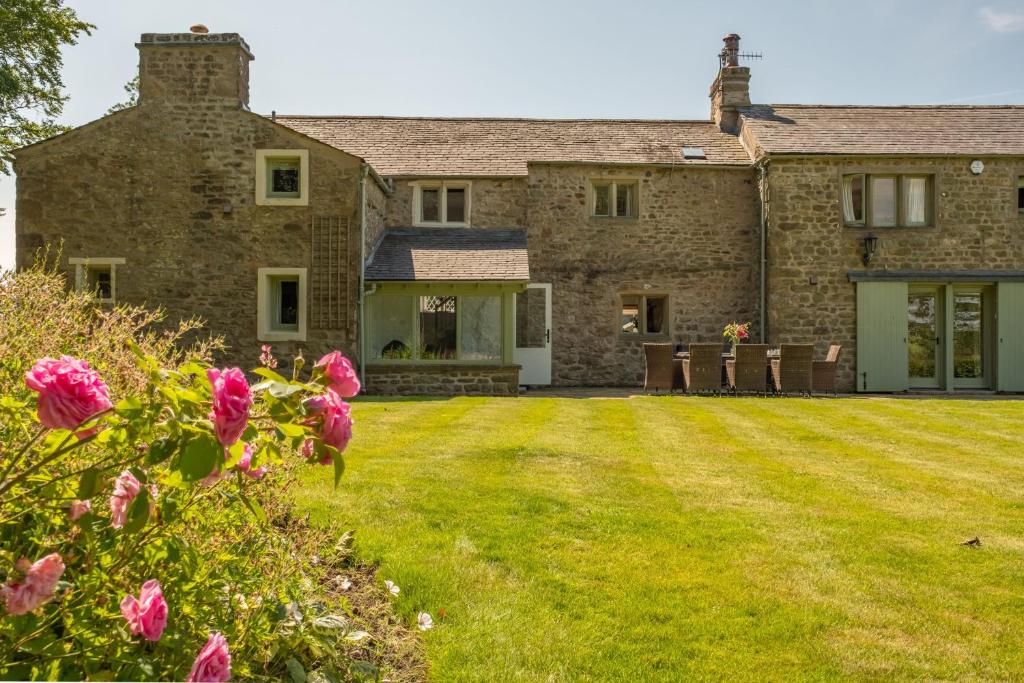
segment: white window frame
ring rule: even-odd
[[[111,278],[111,298],[95,298],[99,303],[116,304],[117,290],[116,266],[125,264],[125,258],[121,257],[72,257],[68,259],[69,266],[75,266],[75,289],[81,291],[85,290],[87,285],[87,274],[89,269],[94,266],[109,267]]]
[[[255,166],[255,204],[262,206],[307,206],[309,202],[309,151],[304,149],[257,149],[256,153]],[[285,159],[299,162],[299,197],[278,197],[268,196],[268,165],[271,160]]]
[[[606,219],[638,220],[640,213],[640,179],[622,178],[592,178],[589,184],[589,200],[588,205],[590,218]],[[617,194],[619,185],[628,185],[633,187],[633,191],[631,211],[623,215],[617,215]],[[608,187],[610,191],[609,202],[609,214],[605,215],[596,214],[597,188],[599,187]]]
[[[412,217],[413,227],[419,227],[445,226],[450,227],[469,227],[471,223],[471,208],[472,182],[463,180],[445,180],[441,181],[418,181],[411,183],[413,188]],[[460,222],[451,222],[447,220],[447,189],[465,189],[465,220]],[[436,189],[440,191],[439,202],[439,221],[426,221],[422,219],[422,193],[423,189]]]
[[[259,341],[306,341],[308,317],[307,312],[307,268],[284,268],[258,268],[257,299],[257,337]],[[298,324],[296,330],[285,330],[275,329],[273,325],[274,315],[272,308],[276,300],[273,289],[274,281],[286,277],[294,277],[298,279]]]

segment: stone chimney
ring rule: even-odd
[[[204,25],[192,26],[190,33],[144,33],[136,45],[140,54],[139,77],[139,103],[143,106],[154,103],[194,103],[219,104],[230,107],[249,109],[249,64],[254,58],[246,42],[236,33],[209,33]]]
[[[739,113],[738,108],[750,105],[749,90],[750,71],[748,67],[739,66],[739,47],[740,35],[730,34],[723,38],[724,46],[720,54],[721,65],[720,70],[710,89],[712,119],[722,131],[734,134],[738,132]]]

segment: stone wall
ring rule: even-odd
[[[239,99],[198,96],[144,98],[140,105],[19,152],[15,166],[18,176],[16,240],[18,265],[29,265],[38,246],[63,242],[62,266],[67,267],[69,257],[122,257],[127,263],[117,267],[117,298],[122,302],[164,306],[170,322],[197,315],[207,320],[211,331],[224,336],[230,350],[217,362],[254,365],[258,359],[257,322],[257,272],[260,267],[309,267],[310,296],[308,341],[274,343],[275,350],[287,358],[301,350],[309,360],[333,347],[355,353],[356,313],[354,295],[357,286],[359,239],[357,196],[360,163],[357,158],[307,138],[242,109]],[[308,206],[255,206],[255,150],[261,148],[305,148],[309,150],[310,198]],[[337,330],[318,327],[316,302],[312,300],[311,226],[314,217],[335,219],[348,279],[335,284],[345,306]],[[205,48],[150,48],[162,55],[194,55]],[[173,68],[173,60],[159,63],[162,70]],[[218,45],[216,54],[229,49]]]
[[[985,172],[976,176],[968,170],[972,158],[828,158],[772,159],[768,172],[767,216],[768,221],[767,324],[770,343],[814,341],[820,358],[831,342],[844,345],[839,372],[839,389],[853,391],[856,359],[856,291],[846,274],[862,270],[863,238],[871,231],[879,240],[869,270],[1024,270],[1024,218],[1016,209],[1016,185],[1018,176],[1024,175],[1024,158],[982,158]],[[849,172],[886,172],[936,173],[937,218],[935,227],[863,229],[843,226],[841,211],[841,174]]]
[[[643,341],[703,342],[722,341],[721,328],[733,319],[758,325],[759,204],[753,169],[632,167],[604,168],[595,166],[531,164],[528,182],[528,234],[532,282],[552,283],[553,315],[553,384],[564,386],[607,385],[641,385],[644,371]],[[670,330],[667,337],[623,336],[620,331],[621,297],[622,292],[669,295]],[[600,177],[638,180],[639,184],[639,215],[638,219],[592,218],[587,203],[589,182]]]
[[[519,366],[465,365],[396,364],[392,365],[368,365],[365,370],[365,393],[372,395],[437,395],[518,396],[519,376]]]

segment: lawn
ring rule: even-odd
[[[356,530],[356,551],[401,587],[397,608],[411,624],[419,610],[431,612],[439,625],[423,635],[433,678],[441,680],[633,680],[698,678],[813,680],[847,678],[1009,679],[1024,675],[1024,401],[856,399],[712,399],[643,397],[628,399],[522,398],[518,399],[358,400],[354,409],[356,429],[341,487],[335,492],[328,469],[309,475],[299,501],[315,520],[342,520]],[[983,542],[977,549],[959,544],[975,535]]]

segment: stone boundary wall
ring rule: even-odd
[[[519,396],[519,365],[463,365],[397,364],[369,366],[365,369],[364,392],[369,395],[494,396]]]

